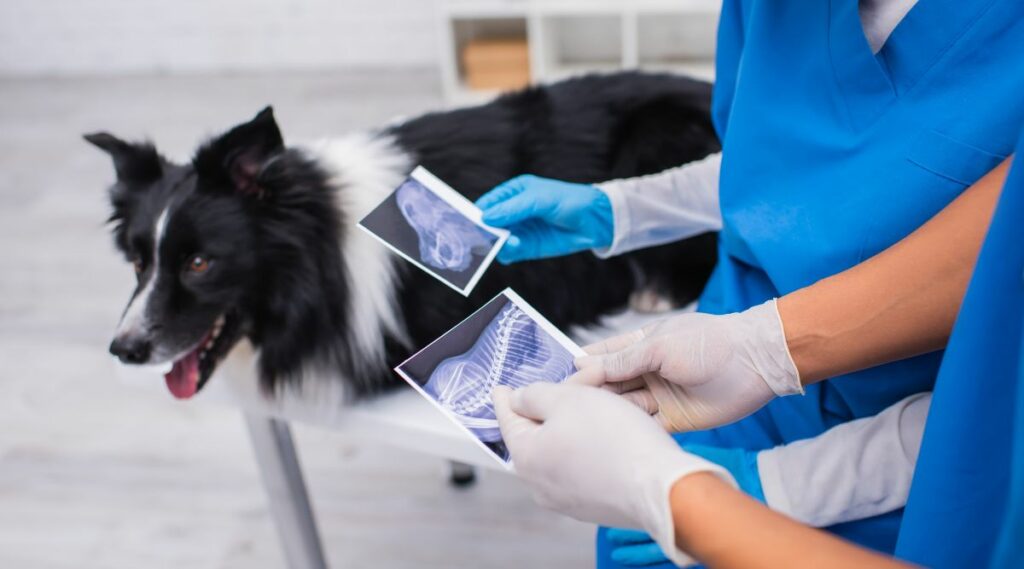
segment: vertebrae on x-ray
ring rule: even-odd
[[[469,269],[473,258],[472,254],[485,255],[489,250],[495,238],[463,216],[451,205],[414,180],[408,180],[400,186],[396,193],[396,201],[403,216],[409,224],[417,233],[420,259],[428,265],[437,268],[461,272]]]
[[[537,382],[560,382],[574,371],[573,356],[516,305],[510,303],[495,316],[469,350],[463,354],[446,359],[435,369],[424,388],[484,441],[491,442],[501,439],[490,393],[498,384],[516,388]]]

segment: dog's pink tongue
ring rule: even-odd
[[[168,388],[174,397],[181,399],[186,399],[191,397],[197,392],[199,377],[199,363],[198,350],[195,350],[176,362],[175,362],[171,371],[165,375],[165,380]]]

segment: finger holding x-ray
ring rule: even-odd
[[[488,450],[507,465],[509,457],[498,426],[491,394],[498,385],[517,388],[538,382],[559,383],[575,372],[574,359],[584,352],[511,290],[507,289],[457,326],[399,366],[396,371],[458,424],[469,432]]]

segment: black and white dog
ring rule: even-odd
[[[261,385],[268,394],[314,370],[340,379],[351,396],[370,394],[396,382],[390,368],[449,329],[505,287],[510,286],[560,328],[593,323],[601,316],[625,308],[633,293],[655,293],[679,306],[698,296],[716,260],[714,234],[607,260],[588,254],[490,268],[470,297],[464,299],[357,230],[356,222],[398,186],[416,164],[421,164],[472,200],[508,177],[528,173],[583,183],[648,174],[701,158],[720,148],[709,118],[710,85],[683,77],[625,73],[584,77],[512,93],[482,106],[429,114],[375,131],[333,138],[309,145],[285,145],[270,108],[200,147],[190,164],[175,164],[162,157],[151,144],[128,143],[104,132],[84,136],[112,156],[118,179],[110,190],[114,241],[135,268],[138,282],[109,350],[126,364],[167,363],[166,383],[175,397],[188,398],[200,390],[229,351],[245,337],[256,347]]]

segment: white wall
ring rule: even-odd
[[[437,60],[436,0],[0,0],[0,74],[65,74],[223,71],[265,69],[308,69],[383,66],[400,67],[434,65]]]

